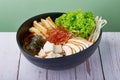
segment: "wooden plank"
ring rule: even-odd
[[[104,80],[103,77],[101,63],[98,48],[93,55],[87,60],[83,63],[77,67],[76,68],[76,80]]]
[[[0,80],[16,80],[18,67],[18,64],[20,53],[19,49],[16,42],[16,33],[14,32],[10,32],[4,33],[6,32],[2,33],[4,32],[0,32]]]
[[[103,33],[101,41],[99,51],[100,49],[100,55],[98,49],[95,52],[88,60],[75,68],[63,71],[55,71],[43,69],[35,66],[25,59],[23,55],[21,55],[20,64],[20,66],[18,78],[20,80],[102,80],[105,78],[105,80],[119,80],[120,76],[120,42],[119,44],[120,38],[120,33],[118,32],[110,33],[112,32],[105,32],[107,33]],[[9,33],[0,33],[0,80],[16,80],[17,78],[18,64],[20,53],[19,49],[16,43],[16,38],[15,40],[16,33],[11,33],[7,32]],[[104,78],[103,77],[101,65],[100,58],[101,55],[101,57],[103,68]]]
[[[75,74],[75,68],[71,68],[73,69],[70,69],[63,71],[60,72],[60,80],[76,80],[76,74],[75,76],[76,72]]]
[[[47,75],[47,79],[45,80],[60,80],[60,71],[58,71],[48,70]]]
[[[105,32],[107,33],[103,33],[102,40],[100,46],[100,50],[102,61],[103,67],[105,78],[105,80],[120,80],[120,42],[119,44],[120,38],[120,32],[113,32],[115,33],[111,32]]]
[[[19,73],[18,80],[46,80],[46,74],[47,70],[45,69],[40,68],[34,65],[27,60],[23,55],[22,53],[21,57],[20,66]]]
[[[71,69],[58,71],[48,70],[48,80],[75,80],[75,68],[73,68]]]

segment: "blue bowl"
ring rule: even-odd
[[[25,21],[20,27],[17,32],[16,38],[17,42],[18,45],[20,49],[23,54],[28,60],[29,61],[35,65],[43,68],[54,70],[62,70],[72,68],[77,66],[78,65],[79,65],[88,59],[94,52],[98,46],[101,40],[102,30],[101,31],[99,36],[97,40],[96,41],[96,42],[86,49],[82,51],[72,55],[62,57],[56,58],[45,59],[39,58],[32,56],[23,48],[23,44],[24,36],[25,34],[29,33],[29,28],[33,25],[33,21],[35,20],[40,21],[40,18],[45,18],[49,16],[51,17],[54,22],[55,18],[56,18],[62,15],[64,13],[56,12],[52,12],[50,13],[46,13],[35,16]]]

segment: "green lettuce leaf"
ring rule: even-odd
[[[80,37],[78,36],[88,39],[90,35],[94,29],[96,24],[95,23],[94,16],[92,12],[84,12],[80,9],[75,11],[70,11],[66,13],[55,19],[55,21],[56,25],[62,27],[75,34],[75,36],[77,36]]]

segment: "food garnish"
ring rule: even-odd
[[[61,44],[65,44],[72,36],[73,35],[66,30],[60,27],[58,27],[54,29],[48,31],[48,36],[46,40],[50,42],[58,45]]]

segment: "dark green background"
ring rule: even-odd
[[[75,10],[80,9],[80,8],[84,10],[82,11],[91,11],[96,15],[102,16],[103,18],[107,19],[108,23],[103,29],[105,31],[120,31],[120,8],[120,0],[0,0],[0,32],[16,32],[20,25],[26,20],[31,17],[42,13],[51,12],[63,12]]]

